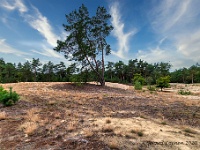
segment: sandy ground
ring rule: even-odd
[[[120,149],[124,150],[141,149],[157,149],[188,150],[192,149],[197,150],[200,146],[200,114],[199,110],[200,106],[200,85],[192,85],[174,84],[163,92],[150,92],[146,90],[136,91],[130,86],[114,83],[106,83],[107,87],[103,88],[95,85],[85,85],[80,87],[66,83],[46,83],[26,83],[2,84],[7,90],[11,85],[15,91],[20,94],[21,98],[17,104],[7,108],[0,105],[0,149],[91,149]],[[183,96],[176,93],[181,89],[190,90],[194,95]],[[6,117],[3,117],[3,112],[5,113]]]

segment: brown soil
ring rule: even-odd
[[[181,86],[172,84],[172,88],[167,89],[163,92],[151,92],[147,90],[139,91],[134,91],[133,87],[124,85],[107,83],[105,88],[94,84],[85,84],[80,86],[69,83],[47,83],[41,82],[39,83],[25,83],[5,84],[1,85],[8,90],[11,86],[20,96],[20,100],[16,105],[9,107],[4,107],[0,104],[0,150],[14,149],[23,150],[44,150],[48,149],[57,150],[63,149],[76,150],[98,150],[120,149],[124,150],[141,149],[184,149],[182,150],[197,149],[200,147],[200,93],[198,85],[186,88],[192,89],[194,94],[189,96],[178,95],[177,91]]]

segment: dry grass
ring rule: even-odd
[[[189,128],[186,128],[185,127],[184,132],[193,134],[197,134],[198,133],[194,130]]]
[[[23,124],[20,125],[19,129],[23,131],[25,134],[30,135],[34,134],[35,130],[37,129],[39,125],[40,117],[36,113],[40,112],[40,109],[34,108],[31,109],[27,111],[27,116],[26,114],[25,119],[26,119]]]
[[[113,132],[114,130],[114,128],[112,126],[108,125],[107,125],[103,127],[102,130],[104,132]]]
[[[144,135],[143,130],[136,129],[134,130],[129,131],[133,134],[136,134],[141,137]]]
[[[119,149],[119,143],[117,139],[118,138],[113,138],[109,140],[108,143],[107,143],[110,149]]]
[[[24,131],[25,134],[29,135],[33,135],[35,131],[38,127],[38,125],[34,122],[27,122],[23,123],[20,127],[20,130]]]
[[[50,100],[49,102],[48,100],[48,105],[54,105],[58,103],[54,100]]]
[[[27,111],[27,116],[25,117],[28,121],[33,122],[39,122],[40,119],[37,113],[40,112],[40,109],[36,108],[33,108]]]
[[[167,113],[162,111],[161,106],[174,109],[174,104],[172,108],[170,105],[174,103],[178,106],[185,108],[190,108],[180,104],[177,102],[183,102],[184,104],[193,105],[196,110],[196,104],[200,105],[199,101],[194,99],[188,100],[183,98],[175,92],[159,92],[151,94],[148,92],[138,91],[129,93],[129,91],[126,92],[114,89],[89,91],[91,89],[76,90],[64,88],[67,83],[31,83],[29,87],[25,87],[30,83],[23,83],[26,85],[19,88],[16,87],[18,93],[21,93],[25,97],[21,100],[23,108],[22,112],[20,107],[9,111],[9,118],[11,113],[16,115],[16,120],[13,121],[14,125],[20,127],[22,133],[17,132],[13,133],[22,137],[21,141],[26,141],[27,139],[23,135],[29,136],[30,143],[20,143],[20,145],[27,144],[33,145],[39,142],[41,149],[44,143],[40,143],[42,140],[46,142],[52,140],[49,144],[53,143],[56,150],[56,144],[61,145],[62,140],[55,142],[54,138],[60,135],[66,138],[78,135],[91,139],[98,137],[100,140],[109,145],[111,149],[123,149],[131,150],[138,145],[137,149],[141,149],[144,147],[139,147],[143,141],[158,141],[163,138],[166,141],[180,141],[199,140],[198,136],[199,130],[188,126],[180,129],[180,119],[178,120],[177,127],[172,127],[173,123],[176,125],[176,122],[172,122],[168,118]],[[10,126],[5,126],[10,123],[10,119],[0,121],[0,124],[7,127],[7,131],[2,127],[2,136],[5,132],[4,143],[14,134],[10,132]],[[187,125],[187,121],[184,117],[181,125]],[[189,149],[186,145],[185,147],[180,147],[180,149]],[[30,109],[33,106],[41,109]],[[100,143],[95,140],[95,145]],[[196,119],[198,119],[198,113],[196,113]],[[15,140],[17,146],[19,144],[17,140]],[[27,99],[27,103],[22,103]],[[35,102],[40,104],[35,106]],[[27,111],[24,115],[24,110],[29,110]],[[10,146],[10,150],[15,148]],[[136,106],[142,106],[141,109]],[[197,134],[192,132],[196,130]],[[156,116],[154,119],[151,115]],[[153,109],[156,105],[157,109]],[[9,130],[10,134],[6,134]],[[131,143],[135,143],[139,143],[134,145]],[[74,143],[70,143],[75,147]],[[156,149],[160,149],[158,147],[153,148]],[[6,145],[11,145],[10,142]],[[166,147],[161,147],[162,150]]]
[[[109,124],[111,123],[111,119],[106,119],[106,123]]]
[[[92,131],[90,128],[86,128],[88,129],[84,129],[83,132],[85,137],[90,137],[94,135],[93,129]]]
[[[77,128],[77,123],[74,121],[72,121],[72,123],[71,121],[67,127],[67,130],[70,132],[72,132],[76,130]]]
[[[7,117],[6,112],[4,111],[2,112],[0,112],[0,120],[5,120]]]

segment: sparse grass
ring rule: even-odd
[[[20,126],[20,128],[23,132],[24,131],[25,134],[29,135],[33,135],[35,131],[38,127],[38,125],[36,123],[32,122],[26,122]]]
[[[87,128],[89,129],[84,129],[84,132],[83,130],[85,137],[91,137],[95,134],[94,133],[91,129]]]
[[[110,149],[119,149],[119,144],[117,138],[113,138],[111,139],[107,142],[107,143]]]
[[[191,129],[187,128],[186,129],[185,127],[184,132],[192,134],[196,134],[197,132]]]
[[[30,135],[34,134],[34,132],[39,126],[40,117],[36,113],[40,112],[40,109],[36,108],[33,108],[27,111],[27,116],[25,116],[25,120],[26,119],[24,123],[19,126],[20,130],[22,130],[25,134]]]
[[[142,137],[144,135],[142,131],[138,131],[137,134],[138,136]]]
[[[11,149],[13,149],[12,144],[14,142],[18,145],[18,136],[22,142],[23,141],[32,146],[36,145],[42,148],[47,148],[51,147],[59,149],[64,141],[73,138],[70,142],[64,142],[75,148],[81,148],[86,145],[91,149],[92,149],[93,144],[100,144],[99,139],[111,149],[142,149],[147,148],[137,144],[133,145],[132,143],[140,143],[143,141],[151,141],[153,136],[154,141],[159,141],[161,136],[165,139],[168,137],[174,137],[170,140],[180,141],[185,134],[185,141],[191,139],[197,140],[199,131],[198,129],[193,128],[187,124],[185,117],[188,112],[189,118],[193,113],[196,118],[192,118],[198,125],[198,112],[197,112],[199,104],[194,100],[183,99],[182,96],[177,98],[177,93],[173,94],[168,92],[159,93],[155,96],[148,93],[152,91],[134,91],[132,87],[127,93],[110,89],[105,92],[105,88],[103,91],[94,90],[96,91],[73,91],[73,89],[67,90],[67,88],[63,88],[63,90],[58,90],[46,92],[47,93],[38,91],[33,94],[33,91],[20,91],[22,88],[17,88],[21,95],[25,95],[23,99],[30,101],[21,100],[20,105],[17,105],[12,108],[3,108],[0,112],[4,110],[10,118],[6,120],[0,121],[1,124],[0,133],[2,129],[2,142]],[[190,131],[184,131],[185,128],[190,128],[195,130],[198,134],[191,134]],[[7,137],[13,137],[16,135],[17,138],[14,139],[10,145],[7,141]],[[83,139],[89,140],[89,144],[77,141],[80,135],[82,140]],[[15,131],[19,128],[13,128],[10,133],[10,127],[21,126],[21,130]],[[183,101],[191,104],[187,105],[180,105],[178,104]],[[170,117],[172,116],[172,120],[177,117],[177,122],[171,123]],[[63,140],[56,140],[55,137],[62,135]],[[172,124],[178,125],[184,125],[180,128],[173,127]],[[175,140],[174,134],[182,136]],[[103,96],[103,101],[98,100],[99,96]],[[38,87],[34,88],[36,89],[44,86],[38,83]],[[181,123],[180,117],[182,117],[185,122]],[[109,93],[107,98],[103,93]],[[30,109],[34,107],[42,110],[32,109]],[[176,101],[176,105],[171,105]],[[24,147],[23,142],[20,145]],[[66,83],[62,84],[67,87]],[[158,149],[161,147],[154,146]],[[164,114],[166,118],[162,118]],[[43,100],[42,95],[45,95]],[[133,90],[135,93],[131,94]],[[110,102],[104,101],[106,99]],[[190,109],[183,109],[185,108],[192,108]],[[51,83],[52,86],[55,83]],[[35,105],[36,102],[39,105]],[[160,110],[166,110],[164,112]]]
[[[134,131],[133,128],[130,132],[134,134],[137,133],[135,129]]]
[[[68,131],[71,132],[75,131],[77,128],[77,123],[74,121],[70,123],[67,128]]]
[[[142,130],[133,130],[133,128],[130,132],[133,134],[137,134],[138,136],[142,137],[144,134]]]
[[[168,124],[164,121],[160,123],[163,125],[167,125]]]
[[[6,113],[5,111],[1,112],[0,113],[0,120],[5,120],[7,118]]]
[[[48,105],[56,105],[57,102],[53,100],[50,100],[48,103]]]
[[[178,91],[178,94],[183,95],[191,95],[193,93],[188,90],[184,90],[182,89]]]
[[[105,132],[113,132],[113,127],[109,126],[106,126],[102,128],[102,131]]]
[[[155,92],[151,91],[150,90],[150,94],[153,94]]]
[[[107,124],[110,124],[111,122],[110,118],[109,120],[108,118],[106,121]]]
[[[100,100],[103,100],[103,96],[98,96],[99,101]]]
[[[148,118],[143,115],[140,115],[140,118],[146,119]]]
[[[38,114],[35,114],[41,111],[39,110],[41,109],[33,108],[27,111],[27,116],[26,117],[29,122],[39,122],[40,118],[39,118]]]
[[[148,87],[147,85],[147,89],[150,91],[156,91],[156,87],[154,86],[149,85]]]

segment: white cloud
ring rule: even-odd
[[[6,39],[0,39],[0,53],[11,54],[13,54],[17,56],[30,55],[26,53],[25,53],[14,48],[8,44],[6,43]]]
[[[147,50],[139,50],[137,54],[136,55],[138,59],[141,59],[147,61],[149,63],[166,62],[172,64],[172,70],[178,69],[183,67],[190,67],[193,61],[192,59],[189,59],[185,56],[181,54],[176,51],[172,50],[161,49],[160,47],[156,47],[158,48]],[[187,60],[187,61],[184,60],[188,59]]]
[[[158,46],[153,46],[158,48],[151,48],[151,50],[147,51],[138,52],[138,56],[144,58],[144,60],[154,61],[170,61],[174,67],[174,68],[187,66],[188,67],[200,61],[200,20],[198,19],[200,16],[200,9],[198,8],[200,5],[200,0],[184,0],[180,1],[170,0],[164,0],[160,1],[155,1],[158,2],[150,13],[149,19],[151,23],[153,30],[157,35],[158,37],[162,37],[158,41]],[[159,48],[162,47],[162,49]]]
[[[129,43],[128,43],[131,36],[133,36],[137,31],[136,29],[132,29],[130,32],[124,33],[124,24],[121,20],[121,16],[119,10],[119,4],[117,3],[113,3],[111,7],[110,8],[110,13],[112,17],[112,18],[111,22],[114,28],[114,30],[112,32],[113,36],[117,38],[119,50],[118,48],[117,52],[113,51],[112,50],[112,54],[113,54],[119,57],[124,59],[126,54],[128,53],[129,49]]]
[[[15,9],[19,10],[20,13],[24,13],[28,11],[28,8],[24,5],[22,0],[1,0],[0,6],[10,11],[15,10]]]
[[[30,50],[33,52],[44,56],[51,57],[59,58],[63,58],[65,57],[60,57],[62,56],[53,50],[53,49],[57,44],[57,40],[59,39],[63,39],[66,34],[62,33],[61,32],[61,37],[57,36],[53,31],[53,29],[49,22],[49,20],[44,16],[41,13],[37,8],[32,5],[31,6],[29,9],[26,7],[22,0],[13,0],[8,2],[5,0],[3,0],[1,6],[10,11],[14,10],[18,10],[25,21],[31,27],[37,31],[44,37],[45,41],[40,42],[36,41],[22,41],[21,44],[27,46],[36,47],[36,49],[39,49],[40,47],[40,51],[33,49],[35,50]],[[7,24],[7,20],[3,19],[2,21]]]
[[[53,47],[55,47],[57,44],[57,40],[60,38],[55,34],[54,34],[53,30],[47,18],[41,14],[37,8],[33,7],[33,13],[28,15],[25,14],[24,17],[27,22],[30,26],[36,30],[47,40],[48,44],[49,44]]]

